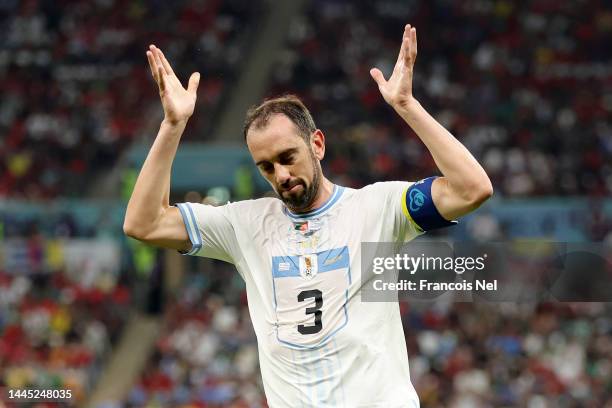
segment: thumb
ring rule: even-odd
[[[200,78],[200,74],[198,72],[194,72],[190,77],[188,83],[188,88],[187,90],[191,93],[196,93],[199,83]]]
[[[381,71],[377,68],[373,68],[370,70],[370,74],[379,86],[382,86],[386,81]]]

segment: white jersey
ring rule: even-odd
[[[193,246],[187,254],[215,258],[233,263],[246,283],[249,310],[257,338],[262,378],[269,406],[273,408],[300,407],[392,408],[419,407],[419,402],[410,378],[405,338],[397,302],[362,302],[359,294],[362,284],[360,247],[362,242],[406,242],[423,233],[407,214],[404,199],[409,182],[381,182],[358,189],[353,189],[336,186],[330,199],[319,209],[301,215],[291,214],[279,199],[267,198],[237,202],[218,207],[190,203],[178,204]]]

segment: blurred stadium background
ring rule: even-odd
[[[220,203],[268,194],[242,143],[241,126],[245,109],[266,96],[289,92],[300,94],[327,136],[328,152],[323,168],[335,183],[356,188],[377,180],[415,180],[434,173],[434,163],[422,144],[385,104],[367,70],[376,65],[388,73],[395,60],[403,25],[409,22],[418,28],[419,46],[415,82],[416,97],[479,158],[493,181],[496,196],[474,215],[444,233],[454,240],[487,242],[527,238],[559,241],[612,243],[612,3],[602,1],[358,0],[184,0],[168,2],[159,0],[0,0],[0,386],[7,388],[71,388],[76,396],[67,404],[3,402],[5,406],[170,407],[265,407],[259,374],[256,343],[248,313],[243,283],[231,265],[154,250],[126,237],[121,233],[124,209],[139,168],[158,129],[162,111],[144,52],[151,42],[163,49],[183,81],[195,70],[202,73],[196,111],[185,133],[173,172],[172,201]],[[464,303],[444,301],[430,306],[401,303],[413,381],[425,407],[612,407],[612,316],[609,303]]]

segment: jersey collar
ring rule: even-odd
[[[334,184],[334,188],[331,197],[320,207],[311,211],[304,213],[299,213],[299,214],[291,212],[287,207],[284,207],[283,210],[287,216],[294,220],[303,220],[322,215],[326,212],[339,200],[343,193],[345,188]]]

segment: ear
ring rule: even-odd
[[[311,134],[311,147],[313,152],[315,156],[318,160],[323,160],[325,153],[325,136],[321,130],[317,129],[316,131]]]

